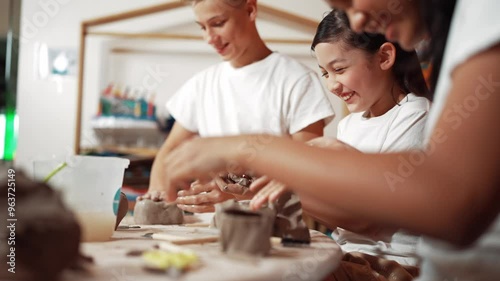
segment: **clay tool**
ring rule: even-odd
[[[138,225],[120,225],[116,228],[119,229],[137,229],[142,228]]]
[[[150,236],[156,240],[164,240],[176,245],[198,244],[217,242],[219,240],[219,236],[209,236],[197,238],[189,238],[163,233],[154,233]]]

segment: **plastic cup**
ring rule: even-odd
[[[55,189],[60,191],[64,202],[75,214],[79,222],[82,229],[82,241],[87,242],[108,241],[112,235],[114,230],[116,219],[116,207],[120,197],[120,193],[124,175],[124,171],[128,166],[130,161],[126,159],[114,157],[82,156],[73,156],[66,161],[50,160],[34,161],[34,174],[35,180],[41,181],[62,163],[66,162],[67,166],[60,170],[49,179],[47,183]]]

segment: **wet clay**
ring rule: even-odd
[[[294,243],[309,244],[311,240],[309,230],[302,217],[302,207],[298,196],[291,192],[286,192],[274,203],[269,206],[265,206],[258,211],[268,210],[264,211],[274,215],[272,230],[272,236],[282,238],[282,243]],[[223,216],[224,211],[231,210],[241,210],[251,212],[249,206],[249,201],[238,201],[230,200],[223,203],[215,205],[216,212],[210,226],[221,229],[226,222],[223,222],[226,216]]]
[[[301,203],[298,196],[291,192],[287,192],[279,197],[277,201],[272,204],[272,208],[276,211],[276,217],[273,229],[273,236],[282,238],[284,243],[300,243],[309,244],[311,240],[309,230],[302,217],[302,212],[303,214]]]
[[[223,251],[230,255],[239,255],[262,256],[267,255],[271,248],[271,244],[270,240],[272,232],[275,215],[273,211],[269,209],[264,209],[256,211],[244,210],[235,202],[225,201],[226,206],[220,213],[219,221],[220,225],[220,238]]]
[[[144,200],[137,201],[134,210],[134,217],[135,223],[140,224],[159,224],[163,225],[178,224],[183,224],[183,214],[182,210],[178,208],[176,203],[170,203],[162,201],[154,201],[147,199],[142,199]]]
[[[248,188],[254,180],[256,178],[243,174],[242,176],[230,173],[226,175],[226,176],[224,179],[226,183],[235,184],[239,184],[240,186]]]
[[[8,185],[7,171],[0,168],[0,201],[5,202],[15,202],[14,208],[10,210],[14,216],[10,216],[6,207],[0,214],[0,220],[5,222],[9,219],[17,218],[17,221],[7,223],[10,228],[6,227],[0,228],[0,280],[55,280],[62,271],[75,265],[79,258],[79,244],[81,233],[79,225],[75,216],[63,203],[59,194],[45,184],[31,181],[20,172],[15,172],[15,184]],[[8,271],[12,253],[14,248],[15,275]],[[7,195],[8,193],[15,194],[15,197]],[[7,198],[15,198],[15,201],[8,200]],[[9,240],[10,236],[14,238]]]

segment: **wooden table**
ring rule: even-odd
[[[141,225],[141,229],[134,229],[116,230],[110,242],[82,243],[82,252],[94,259],[94,264],[88,274],[64,273],[62,281],[68,280],[85,281],[89,280],[116,281],[126,281],[139,280],[143,281],[164,280],[215,280],[219,281],[230,280],[320,280],[337,267],[342,255],[341,250],[331,238],[319,232],[311,230],[312,243],[308,246],[296,247],[286,247],[278,243],[273,243],[273,248],[268,256],[259,258],[236,258],[222,254],[220,242],[180,246],[193,251],[200,257],[200,267],[185,273],[176,279],[163,274],[148,272],[143,269],[144,262],[141,256],[127,256],[128,252],[135,251],[149,250],[163,242],[142,236],[147,233],[166,233],[174,235],[194,236],[199,235],[212,235],[218,230],[205,227],[194,227],[187,225],[154,226],[150,225]],[[188,223],[206,222],[210,215],[196,216],[186,219]]]

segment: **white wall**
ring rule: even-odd
[[[57,86],[53,81],[37,79],[34,74],[34,47],[37,42],[45,42],[51,47],[70,47],[77,48],[79,41],[80,22],[84,20],[148,5],[154,5],[163,2],[158,0],[111,0],[107,1],[93,0],[22,0],[21,16],[20,53],[19,59],[17,109],[19,117],[19,137],[15,165],[25,169],[27,173],[32,173],[32,161],[36,159],[44,159],[54,157],[64,157],[72,152],[75,134],[77,79],[68,79],[62,82],[62,93],[58,93]]]
[[[44,0],[23,0],[21,15],[21,36],[18,81],[18,98],[17,102],[20,125],[18,148],[15,162],[16,166],[23,168],[30,173],[32,169],[32,160],[59,157],[64,157],[72,153],[75,133],[77,82],[75,78],[68,78],[61,82],[62,87],[60,93],[55,82],[51,80],[40,80],[34,74],[33,64],[35,43],[47,43],[49,47],[70,48],[77,48],[79,44],[79,25],[81,21],[92,18],[165,2],[160,0]],[[322,0],[259,0],[263,3],[290,11],[310,18],[321,19],[328,7]],[[101,66],[99,61],[86,61],[86,66],[93,71],[86,71],[87,78],[85,86],[86,91],[101,91],[104,81],[97,79],[108,71]],[[90,41],[87,53],[91,52],[91,57],[99,57],[102,50],[102,44]],[[91,114],[95,109],[95,105],[89,104],[83,109]],[[316,64],[312,58],[305,58],[307,64],[316,69]],[[337,112],[341,114],[342,108],[337,101],[336,106]],[[208,58],[205,63],[210,63]]]

